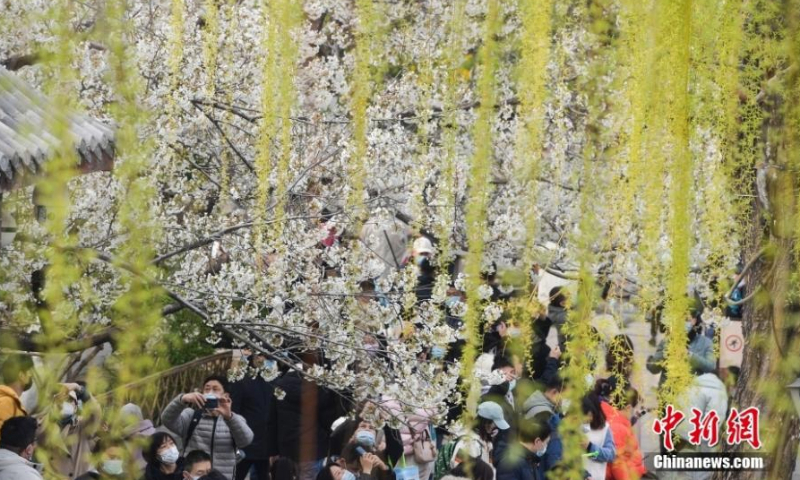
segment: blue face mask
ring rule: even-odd
[[[694,326],[692,321],[686,321],[685,324],[685,330],[687,333],[691,331],[693,327]]]
[[[347,470],[346,470],[342,477],[342,480],[356,480],[356,479],[355,475],[351,472]]]
[[[547,444],[545,444],[545,446],[539,451],[535,452],[538,457],[542,457],[545,455],[547,448]]]
[[[356,441],[360,444],[365,447],[372,448],[375,444],[375,435],[373,432],[366,430],[361,430],[356,433]]]
[[[449,296],[451,297],[447,297],[444,303],[447,308],[451,309],[457,304],[462,301],[460,296]]]
[[[444,358],[446,352],[444,348],[440,346],[433,346],[431,349],[431,357],[435,359],[440,359]]]
[[[509,382],[509,391],[513,391],[516,385],[516,379],[514,379]]]

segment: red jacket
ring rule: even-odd
[[[608,464],[606,472],[606,480],[638,480],[646,471],[638,442],[629,419],[607,402],[603,401],[601,407],[611,428],[612,436],[616,449],[616,457],[614,461]]]

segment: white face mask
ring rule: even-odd
[[[123,463],[122,459],[111,459],[103,461],[101,466],[101,470],[106,473],[113,476],[117,476],[122,475],[123,471]]]
[[[162,453],[158,455],[160,461],[167,465],[172,465],[176,463],[179,457],[179,453],[177,447],[173,445],[166,450]]]
[[[561,411],[562,413],[566,413],[569,409],[571,402],[570,400],[565,398],[566,399],[562,399],[561,404]]]
[[[62,418],[66,418],[71,417],[76,413],[76,408],[75,403],[68,401],[62,403],[61,414]]]

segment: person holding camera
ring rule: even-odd
[[[210,453],[213,467],[232,480],[239,460],[239,449],[247,446],[253,441],[253,433],[243,416],[233,413],[231,400],[227,390],[227,380],[220,376],[210,376],[203,382],[203,391],[178,395],[163,411],[161,417],[163,425],[183,438],[183,451],[202,450]]]

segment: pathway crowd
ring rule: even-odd
[[[473,415],[476,421],[469,429],[457,425],[463,406],[450,404],[447,426],[433,425],[434,412],[419,408],[410,413],[398,399],[383,397],[353,405],[341,394],[306,380],[301,373],[285,367],[273,382],[256,375],[230,384],[224,376],[210,376],[194,391],[177,395],[161,412],[158,430],[132,403],[122,408],[127,431],[113,438],[104,431],[103,410],[83,383],[65,383],[51,405],[43,416],[25,410],[20,397],[32,385],[34,366],[30,356],[14,353],[3,360],[0,390],[0,480],[39,480],[45,477],[84,480],[356,480],[537,480],[557,477],[563,462],[566,412],[580,412],[584,478],[595,480],[634,480],[642,478],[668,478],[647,469],[633,426],[644,413],[642,397],[633,385],[634,343],[600,312],[591,325],[603,352],[586,381],[588,390],[578,409],[567,409],[562,354],[572,347],[565,327],[570,298],[565,288],[552,288],[546,312],[534,320],[532,338],[523,343],[518,329],[503,315],[487,330],[474,374],[481,383],[482,396]],[[714,330],[705,325],[700,311],[694,309],[686,320],[687,349],[695,380],[680,402],[685,410],[729,412],[729,392],[736,380],[736,369],[718,371],[713,342]],[[408,261],[419,266],[418,300],[429,300],[433,286],[432,245],[426,237],[418,238]],[[462,356],[464,339],[443,347],[433,347],[421,353],[419,360],[453,362]],[[682,452],[709,452],[719,447],[690,441],[688,431],[678,430],[675,450]],[[373,425],[364,412],[379,407],[400,419],[400,428]],[[664,340],[647,360],[646,369],[664,379]],[[448,321],[458,329],[460,319],[448,309],[466,297],[452,285],[445,306]],[[274,360],[267,354],[253,351],[246,360],[255,370]],[[493,288],[493,300],[504,301],[504,295],[491,275],[484,280]],[[47,423],[56,418],[60,435],[45,435]],[[516,347],[526,344],[531,362],[523,362]],[[710,473],[691,473],[679,478],[708,478]],[[656,312],[652,321],[665,332]]]

